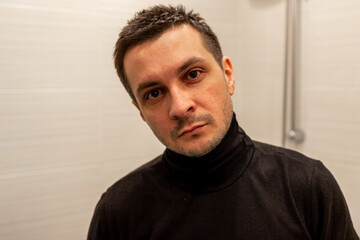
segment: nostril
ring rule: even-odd
[[[195,109],[194,106],[190,106],[188,110],[187,111],[187,112],[191,112]]]
[[[195,106],[193,102],[189,100],[185,101],[184,100],[184,99],[179,100],[181,101],[172,102],[172,104],[170,108],[170,117],[177,119],[185,117],[190,113],[194,111],[195,110]]]

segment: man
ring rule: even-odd
[[[234,75],[231,60],[223,55],[217,38],[210,28],[198,14],[188,12],[182,7],[155,6],[137,13],[123,29],[116,44],[114,56],[116,68],[122,82],[143,119],[166,148],[163,154],[119,180],[103,194],[96,208],[89,230],[88,239],[225,239],[358,239],[352,224],[345,200],[334,178],[321,162],[310,159],[296,152],[252,141],[238,125],[233,110],[231,96],[234,91]]]

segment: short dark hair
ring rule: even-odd
[[[114,62],[117,73],[122,83],[132,99],[136,102],[136,99],[131,89],[124,67],[124,58],[125,54],[130,48],[143,43],[148,40],[152,39],[169,29],[183,24],[187,24],[191,26],[200,33],[204,41],[204,45],[206,48],[213,56],[222,69],[222,60],[223,54],[217,37],[206,22],[199,14],[192,11],[187,12],[184,6],[180,5],[174,7],[174,6],[155,5],[136,13],[134,17],[127,24],[122,30],[116,43],[114,53]]]

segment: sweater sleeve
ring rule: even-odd
[[[103,240],[108,239],[106,219],[105,208],[105,200],[104,202],[105,193],[104,193],[98,203],[95,209],[94,214],[91,221],[88,233],[87,240]]]
[[[311,217],[311,231],[314,239],[325,240],[359,240],[352,223],[349,211],[344,197],[338,184],[333,176],[330,172],[321,162],[317,162],[312,176],[310,189]]]

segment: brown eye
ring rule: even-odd
[[[198,72],[200,71],[195,70],[190,72],[189,71],[188,76],[189,78],[194,79],[198,77],[200,73]]]
[[[146,95],[146,99],[156,99],[161,93],[162,92],[158,89],[155,89],[151,91]]]

